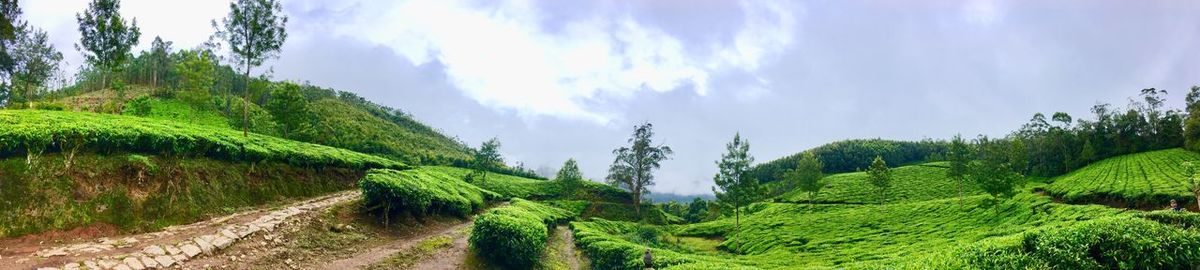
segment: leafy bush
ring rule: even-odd
[[[1200,233],[1188,230],[1183,230],[1148,220],[1129,217],[1120,217],[1086,222],[1063,228],[1038,232],[1027,235],[1022,244],[1024,251],[1031,256],[1057,268],[1070,269],[1190,269],[1196,261],[1200,261]]]
[[[521,199],[514,199],[510,205],[494,209],[476,217],[469,241],[472,248],[476,250],[483,258],[507,269],[529,269],[539,260],[546,246],[549,231],[549,227],[568,220],[574,216],[568,211]]]
[[[654,260],[654,268],[663,269],[707,269],[699,266],[712,265],[730,266],[736,269],[751,269],[760,264],[761,260],[682,253],[667,249],[653,247],[637,243],[621,236],[647,229],[635,223],[603,220],[605,219],[592,219],[587,222],[572,222],[571,226],[577,246],[591,259],[595,269],[642,269],[644,251],[650,249]]]
[[[462,216],[466,216],[484,206],[486,201],[498,198],[498,194],[471,185],[457,178],[423,167],[423,168],[401,171],[382,169],[371,170],[358,184],[363,191],[363,203],[366,208],[383,210],[386,214],[402,211],[420,215],[429,214],[448,214]]]
[[[195,125],[159,120],[125,116],[75,112],[20,110],[0,111],[0,137],[0,157],[13,156],[24,152],[61,151],[69,150],[78,146],[85,150],[104,153],[125,152],[158,155],[187,156],[198,156],[231,161],[277,161],[296,166],[309,167],[335,167],[361,169],[372,168],[386,168],[399,169],[408,168],[405,164],[392,160],[342,149],[254,134],[245,137],[241,132],[229,129]]]
[[[538,180],[517,176],[494,173],[489,173],[487,181],[475,181],[480,187],[500,194],[506,197],[513,197],[534,200],[583,200],[622,203],[627,203],[631,200],[629,193],[611,186],[591,181],[583,181],[575,192],[568,192],[564,185],[563,181]],[[471,173],[470,169],[440,166],[429,166],[422,169],[436,170],[449,175],[464,179]]]

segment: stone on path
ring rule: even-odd
[[[194,257],[202,253],[204,251],[196,245],[188,243],[190,244],[184,244],[179,247],[183,253],[185,255],[189,258]]]
[[[130,269],[135,270],[141,270],[145,269],[145,266],[136,258],[132,257],[128,257],[123,260],[122,259],[122,263]]]
[[[230,239],[222,236],[217,236],[212,242],[213,245],[218,249],[223,249],[229,246],[234,242]]]
[[[162,267],[169,267],[173,266],[176,262],[172,257],[164,255],[162,255],[154,257],[154,260]]]
[[[200,249],[204,254],[208,254],[212,253],[215,247],[208,241],[199,237],[197,237],[193,239],[193,241]]]
[[[149,257],[145,256],[140,256],[139,259],[146,268],[154,268],[158,267],[158,262],[153,259]]]
[[[151,255],[167,255],[166,250],[165,250],[161,247],[157,245],[146,246],[142,251],[145,253]]]
[[[164,248],[167,253],[171,255],[177,255],[182,253],[182,251],[178,248],[172,245],[166,245]]]

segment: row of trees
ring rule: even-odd
[[[75,48],[83,53],[87,66],[76,75],[77,81],[73,89],[106,89],[123,90],[123,79],[138,79],[157,88],[161,82],[170,81],[172,86],[181,86],[185,89],[212,89],[221,66],[217,54],[221,44],[212,41],[195,49],[171,53],[171,43],[155,37],[150,49],[134,57],[130,50],[139,42],[141,35],[136,19],[126,20],[120,12],[121,4],[119,0],[93,0],[76,18],[81,37]],[[0,88],[0,105],[10,105],[14,101],[24,101],[31,105],[33,100],[46,91],[47,81],[58,72],[62,56],[48,41],[47,34],[20,19],[21,12],[16,0],[3,0],[0,4],[0,12],[5,15],[0,25],[0,74],[5,79]],[[230,62],[242,70],[240,87],[245,100],[250,101],[251,70],[263,64],[265,60],[277,57],[281,47],[287,36],[285,29],[287,17],[283,15],[281,5],[277,0],[234,0],[230,5],[230,12],[219,24],[214,20],[214,39],[223,41],[231,53]],[[248,103],[243,102],[243,130],[248,133],[249,121]]]

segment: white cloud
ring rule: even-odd
[[[968,22],[983,25],[990,25],[1002,19],[1002,11],[994,0],[970,0],[965,2],[962,8],[962,12],[964,19]]]
[[[669,91],[690,85],[700,96],[710,92],[710,78],[717,74],[734,71],[755,75],[762,64],[789,44],[795,20],[792,10],[780,3],[763,1],[743,1],[740,6],[744,12],[743,27],[732,35],[732,40],[702,44],[687,44],[657,27],[640,23],[626,12],[598,11],[612,13],[566,21],[562,28],[551,33],[541,29],[543,11],[530,1],[508,1],[501,3],[488,3],[486,7],[462,1],[432,0],[415,0],[398,3],[357,3],[358,14],[331,27],[336,34],[357,38],[388,47],[417,64],[437,61],[444,65],[450,81],[474,100],[494,108],[514,110],[524,116],[551,116],[605,123],[621,115],[586,105],[588,100],[602,96],[628,98],[640,91]]]

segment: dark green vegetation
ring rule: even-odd
[[[1175,199],[1186,205],[1195,200],[1188,188],[1182,164],[1189,161],[1194,162],[1200,160],[1200,154],[1182,149],[1169,149],[1119,156],[1103,160],[1054,179],[1045,189],[1050,194],[1061,197],[1068,202],[1099,202],[1107,200],[1119,200],[1131,206],[1164,207],[1166,200]]]
[[[472,248],[485,259],[509,269],[526,269],[535,265],[542,256],[551,230],[556,225],[564,222],[579,214],[527,200],[515,199],[508,205],[490,210],[476,217],[469,241]]]
[[[359,186],[363,191],[363,203],[366,208],[379,210],[385,214],[402,211],[417,215],[436,214],[444,214],[462,216],[466,216],[483,207],[486,202],[500,197],[500,195],[469,184],[458,178],[446,174],[440,171],[422,168],[423,169],[401,171],[389,170],[372,170],[359,182]]]
[[[796,168],[799,160],[807,153],[812,153],[822,162],[825,173],[835,173],[861,171],[866,169],[877,156],[881,157],[893,166],[906,165],[941,159],[945,154],[948,144],[944,142],[928,140],[916,142],[875,139],[858,139],[834,142],[795,154],[753,166],[752,174],[762,182],[769,182],[781,180],[786,172]]]
[[[0,130],[0,156],[31,155],[47,152],[64,152],[68,158],[67,164],[71,163],[70,157],[81,152],[116,153],[135,153],[184,157],[203,157],[240,162],[281,162],[296,166],[358,168],[406,168],[404,164],[396,161],[337,148],[288,140],[262,135],[244,137],[233,130],[134,117],[89,113],[65,112],[33,110],[0,110],[0,124],[6,128]]]
[[[218,215],[232,213],[240,208],[260,205],[287,199],[299,199],[351,188],[363,174],[357,169],[331,167],[318,168],[300,167],[278,161],[250,163],[187,156],[83,153],[74,156],[70,169],[65,167],[68,158],[62,153],[53,153],[0,159],[0,185],[0,238],[54,230],[64,230],[89,226],[105,231],[143,232],[155,230],[167,226],[195,222]]]

